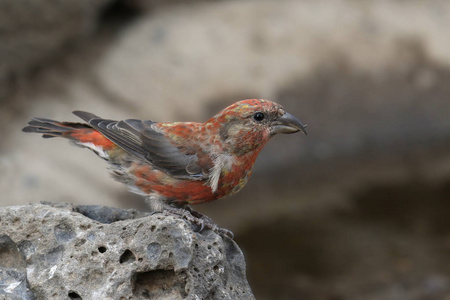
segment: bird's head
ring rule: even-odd
[[[229,106],[205,123],[208,124],[218,124],[217,128],[221,141],[226,147],[227,151],[238,155],[242,155],[255,150],[259,152],[271,137],[279,133],[294,133],[300,131],[306,135],[305,127],[297,118],[285,111],[281,105],[268,100],[256,99],[247,99],[235,103]]]

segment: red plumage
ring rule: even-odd
[[[125,183],[132,191],[146,196],[151,207],[155,211],[212,201],[237,192],[244,186],[251,174],[253,165],[260,151],[273,135],[280,133],[306,132],[300,121],[285,111],[281,105],[267,100],[248,99],[234,103],[204,123],[186,122],[162,123],[132,119],[121,121],[106,120],[86,112],[77,111],[73,112],[87,123],[60,122],[39,118],[32,119],[22,131],[42,133],[44,137],[65,137],[79,145],[90,149],[110,163],[112,174],[120,181]]]

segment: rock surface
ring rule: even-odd
[[[100,206],[75,206],[67,204],[31,204],[23,206],[4,207],[0,211],[0,299],[254,299],[245,276],[245,261],[242,253],[234,241],[228,238],[224,238],[209,230],[198,233],[193,231],[187,222],[173,217],[159,214],[152,215]]]

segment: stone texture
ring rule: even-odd
[[[228,238],[224,238],[208,230],[201,233],[194,232],[186,221],[162,214],[148,215],[131,210],[127,211],[107,207],[89,206],[74,206],[67,204],[46,204],[7,207],[0,209],[0,298],[13,299],[227,299],[254,299],[245,276],[245,261],[242,253],[234,241]]]

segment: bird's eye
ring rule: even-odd
[[[265,115],[261,112],[256,112],[253,116],[254,120],[258,121],[258,122],[262,121],[265,117]]]

